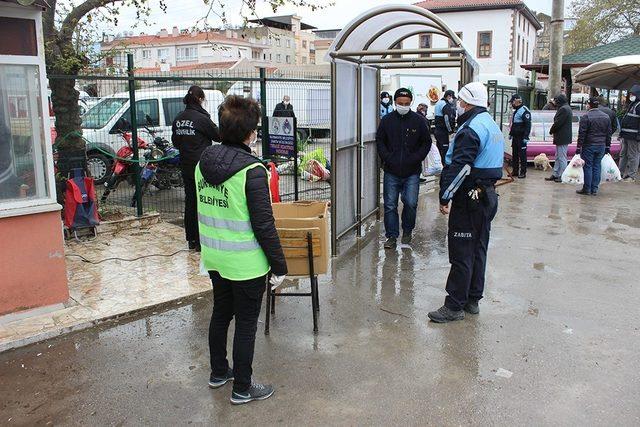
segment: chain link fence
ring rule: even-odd
[[[279,174],[279,192],[282,201],[303,200],[330,200],[330,179],[331,163],[330,154],[331,86],[329,76],[302,72],[257,69],[243,71],[223,70],[195,70],[186,75],[172,75],[167,73],[116,75],[49,76],[49,80],[58,79],[72,79],[81,95],[79,105],[82,115],[82,137],[86,144],[87,170],[95,180],[100,213],[105,217],[114,218],[142,213],[157,212],[166,220],[176,220],[182,217],[184,208],[184,192],[177,151],[171,144],[171,128],[173,120],[185,107],[182,100],[190,86],[196,84],[205,90],[205,108],[211,115],[211,119],[218,125],[217,109],[228,94],[255,98],[263,108],[263,119],[273,115],[277,105],[285,96],[289,98],[297,124],[297,169],[294,159],[270,154],[269,140],[261,122],[258,141],[251,146],[253,154],[267,162],[273,162]],[[57,145],[70,135],[57,135],[54,118],[52,117],[51,130]],[[138,173],[141,198],[136,197],[136,182]],[[137,150],[133,140],[136,132],[138,137]],[[318,164],[324,169],[322,174],[317,171]],[[134,133],[131,124],[136,124]],[[141,210],[137,205],[141,199]]]

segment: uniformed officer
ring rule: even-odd
[[[512,140],[512,176],[522,179],[526,178],[527,166],[527,149],[531,128],[531,112],[523,103],[521,96],[515,93],[511,98],[510,103],[513,109],[513,114],[511,128],[509,134]]]
[[[459,127],[445,158],[445,168],[442,172],[440,186],[440,212],[445,215],[450,213],[448,238],[449,256],[451,267],[446,286],[447,295],[444,305],[439,309],[427,314],[432,321],[440,323],[463,319],[465,311],[471,314],[479,314],[478,302],[483,296],[487,252],[491,223],[497,212],[498,198],[495,189],[495,182],[502,177],[504,139],[501,131],[487,111],[488,100],[486,87],[481,83],[475,82],[467,85],[459,91],[458,120]]]
[[[184,222],[186,239],[188,243],[189,249],[200,251],[200,247],[196,211],[196,190],[194,174],[196,165],[200,159],[202,152],[215,141],[220,141],[218,128],[211,119],[209,114],[203,107],[205,100],[205,92],[198,86],[192,85],[183,99],[185,110],[176,117],[172,125],[172,143],[180,152],[180,164],[184,187],[185,197]]]
[[[394,111],[393,105],[391,100],[391,96],[388,92],[384,91],[385,92],[381,92],[380,96],[379,115],[380,119],[381,119],[386,115]]]
[[[449,142],[450,135],[454,133],[456,122],[456,110],[454,105],[456,98],[453,90],[446,90],[442,99],[437,102],[435,106],[434,117],[434,124],[435,126],[434,133],[439,151],[443,160],[449,148]]]
[[[209,342],[211,361],[210,387],[218,388],[233,380],[231,403],[240,404],[269,398],[275,392],[272,386],[252,382],[252,365],[257,324],[268,275],[271,274],[270,283],[275,286],[281,284],[287,272],[287,265],[276,229],[272,210],[266,169],[259,158],[252,156],[249,145],[257,139],[257,126],[261,116],[260,107],[255,100],[238,96],[228,96],[218,110],[222,144],[209,147],[203,152],[195,172],[198,201],[198,221],[203,265],[209,272],[213,286],[213,309],[209,332]],[[226,348],[228,327],[235,316],[235,333],[233,343],[233,370],[229,365]]]

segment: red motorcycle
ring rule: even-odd
[[[115,160],[112,167],[113,172],[110,178],[105,184],[105,190],[100,199],[101,203],[105,202],[111,192],[116,190],[119,184],[126,180],[132,185],[134,184],[134,162],[132,162],[134,152],[132,145],[132,135],[130,131],[118,130],[126,144],[117,151]],[[146,150],[150,148],[150,144],[138,136],[137,140],[138,150]]]

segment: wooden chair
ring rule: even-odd
[[[311,297],[312,303],[313,327],[314,334],[318,332],[318,328],[317,321],[319,309],[318,284],[317,276],[314,272],[314,257],[318,257],[320,253],[320,232],[319,228],[303,228],[299,229],[277,229],[286,260],[307,258],[309,263],[309,276],[311,287],[310,293],[288,292],[275,292],[279,289],[273,289],[269,283],[266,302],[265,335],[269,335],[270,316],[275,314],[275,305],[276,297],[290,297],[294,296],[303,297]]]

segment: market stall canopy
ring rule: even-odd
[[[429,68],[460,67],[462,62],[469,77],[478,74],[478,64],[475,58],[463,44],[462,40],[437,16],[425,8],[409,5],[385,5],[375,7],[360,15],[348,24],[337,36],[328,51],[327,56],[328,61],[339,59],[360,64],[372,65],[378,68]],[[444,37],[451,41],[448,48],[434,48],[406,49],[398,48],[405,39],[423,34],[431,34]]]
[[[598,88],[607,89],[629,89],[634,85],[640,83],[640,55],[628,55],[612,58],[592,64],[578,73],[575,78],[576,82]]]
[[[564,71],[576,68],[583,68],[600,61],[606,60],[610,58],[625,55],[640,55],[640,36],[630,36],[623,39],[607,44],[590,48],[562,56],[562,67]],[[540,72],[547,75],[549,71],[549,59],[533,64],[524,64],[521,67],[527,70]]]

